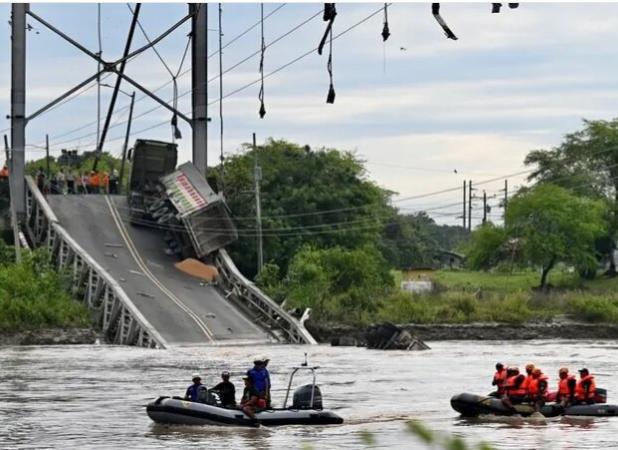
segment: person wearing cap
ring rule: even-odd
[[[588,368],[583,368],[579,370],[580,378],[576,385],[575,392],[575,399],[580,403],[587,404],[591,404],[595,402],[596,388],[594,377],[590,374]]]
[[[242,411],[248,416],[255,421],[257,421],[255,414],[256,408],[261,407],[260,403],[264,399],[260,399],[258,391],[255,388],[252,378],[248,374],[243,378],[245,386],[241,400],[240,405]]]
[[[197,373],[193,373],[192,378],[193,384],[188,387],[185,395],[185,399],[194,402],[200,402],[203,398],[204,392],[208,392],[206,386],[201,383],[201,376]]]
[[[507,376],[507,372],[502,363],[498,362],[495,367],[496,368],[496,372],[493,377],[492,386],[496,386],[496,391],[489,395],[499,397],[504,394],[504,385],[506,381]]]
[[[212,388],[212,391],[216,392],[219,396],[222,405],[227,408],[236,406],[235,393],[235,387],[233,383],[229,381],[230,375],[229,371],[224,371],[221,375],[222,381]]]
[[[568,368],[564,367],[559,369],[559,377],[558,388],[556,398],[556,402],[559,403],[562,407],[566,407],[570,403],[574,403],[575,388],[577,383],[576,379],[574,375],[569,374]]]
[[[261,399],[267,400],[269,398],[270,388],[270,378],[269,373],[266,367],[268,363],[268,358],[262,357],[254,358],[254,367],[247,372],[247,376],[251,378],[254,387]]]

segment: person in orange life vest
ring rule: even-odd
[[[105,171],[101,173],[101,181],[100,179],[101,187],[101,192],[106,194],[109,193],[109,173]]]
[[[522,387],[526,389],[527,391],[528,387],[528,386],[532,379],[532,374],[535,368],[535,364],[530,363],[525,366],[526,373],[525,380]]]
[[[569,374],[568,369],[569,368],[563,367],[559,369],[559,375],[558,388],[556,398],[556,402],[560,404],[562,407],[566,407],[569,403],[574,403],[575,388],[577,383],[575,376]]]
[[[596,387],[594,378],[589,372],[587,368],[579,369],[580,378],[576,385],[575,390],[575,399],[580,403],[584,403],[591,404],[595,402],[594,399],[596,392]]]
[[[504,386],[507,376],[507,371],[504,367],[502,363],[498,362],[495,367],[496,369],[492,382],[492,386],[496,386],[496,391],[489,395],[493,396],[500,397],[504,394]]]
[[[507,378],[504,385],[504,389],[505,393],[502,397],[502,401],[505,406],[511,409],[514,409],[513,404],[524,402],[528,390],[522,386],[525,380],[525,376],[519,373],[519,369],[515,367],[509,367],[507,370]]]
[[[528,385],[528,395],[531,402],[535,406],[535,411],[539,412],[544,403],[547,395],[548,379],[542,372],[539,368],[535,368],[532,373],[532,378]]]
[[[90,173],[90,178],[89,182],[90,184],[89,188],[89,192],[93,194],[97,194],[99,193],[100,181],[100,177],[98,172],[92,171]]]

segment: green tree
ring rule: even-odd
[[[394,282],[387,263],[378,250],[370,246],[358,249],[350,250],[339,247],[320,249],[304,248],[296,254],[290,266],[286,282],[289,304],[294,307],[304,308],[309,307],[313,309],[313,315],[315,319],[337,320],[345,322],[361,322],[365,313],[376,312],[382,299],[394,289]]]
[[[609,121],[601,120],[584,120],[583,128],[573,133],[567,134],[563,142],[557,147],[550,150],[536,150],[529,153],[525,160],[525,165],[536,165],[535,171],[530,175],[529,179],[539,182],[547,182],[564,187],[580,195],[598,199],[605,199],[610,206],[608,213],[608,226],[607,235],[597,248],[603,252],[610,262],[609,274],[616,275],[616,266],[613,256],[615,246],[614,242],[618,231],[618,118]]]
[[[367,179],[363,165],[352,153],[323,148],[315,150],[285,141],[271,139],[257,149],[262,172],[261,189],[265,260],[279,265],[282,274],[287,273],[287,267],[298,250],[307,244],[317,248],[341,247],[352,249],[377,242],[385,219],[390,209],[388,202],[391,194]],[[239,231],[239,240],[231,247],[231,254],[241,271],[252,278],[256,272],[256,231],[253,177],[254,152],[249,145],[244,145],[241,152],[226,159],[223,166],[223,177],[219,168],[210,171],[209,182],[224,192]]]
[[[605,218],[605,204],[601,201],[576,196],[565,189],[551,184],[540,184],[528,190],[523,190],[510,201],[506,219],[508,237],[516,240],[522,256],[526,262],[541,267],[540,288],[547,288],[547,275],[558,262],[570,263],[580,269],[593,269],[597,263],[595,256],[595,240],[606,233],[607,225]]]
[[[504,258],[504,253],[503,248],[507,238],[505,228],[494,225],[492,222],[487,222],[473,231],[468,242],[464,247],[464,252],[466,255],[466,265],[473,270],[488,270],[493,267]]]

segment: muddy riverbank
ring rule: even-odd
[[[618,339],[618,325],[601,323],[597,324],[574,322],[549,322],[547,323],[507,324],[491,323],[451,324],[403,324],[399,326],[409,331],[421,339],[426,341],[449,340],[520,340],[543,339]],[[308,321],[305,326],[320,343],[335,343],[341,345],[364,345],[365,339],[366,327],[359,327],[337,324],[316,323]]]
[[[46,329],[30,330],[7,333],[0,333],[0,346],[15,345],[64,345],[93,344],[97,342],[104,342],[103,338],[99,333],[92,329],[88,328],[69,328],[67,329]]]

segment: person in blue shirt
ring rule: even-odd
[[[260,398],[265,400],[266,404],[270,405],[270,390],[271,386],[269,373],[266,367],[268,363],[268,358],[261,357],[255,359],[253,368],[247,372],[247,376],[251,378],[254,388],[258,393]]]
[[[185,399],[194,402],[202,402],[204,393],[208,391],[207,390],[206,386],[201,383],[201,376],[195,372],[192,377],[193,384],[188,387],[185,395]]]

